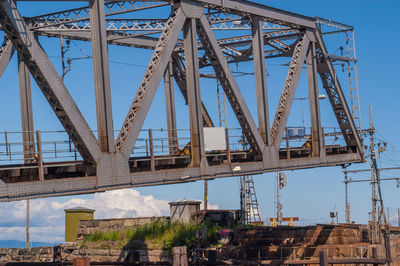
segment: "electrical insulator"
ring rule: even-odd
[[[279,188],[282,189],[285,185],[286,187],[286,174],[281,172],[278,174],[279,182]]]

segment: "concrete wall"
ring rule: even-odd
[[[0,248],[0,263],[11,262],[52,262],[56,261],[71,262],[76,258],[89,257],[92,262],[132,262],[130,263],[139,262],[143,263],[150,262],[161,262],[170,263],[171,260],[167,253],[161,250],[119,250],[97,249],[80,248],[77,246],[59,246],[59,256],[53,257],[53,247],[44,247],[27,249],[11,248]]]
[[[0,248],[0,262],[53,262],[53,247],[38,247],[36,248],[27,249],[13,248]]]
[[[147,262],[154,263],[163,262],[170,263],[171,260],[167,253],[162,250],[131,250],[133,249],[123,250],[94,249],[80,248],[71,249],[64,246],[61,253],[61,261],[72,262],[76,258],[89,257],[91,262],[123,262],[132,263],[136,262],[147,263]]]

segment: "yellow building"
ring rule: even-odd
[[[85,208],[81,207],[76,207],[78,208],[65,209],[65,241],[68,242],[75,242],[77,239],[77,230],[79,223],[79,221],[84,220],[93,220],[94,218],[94,214],[95,210]]]

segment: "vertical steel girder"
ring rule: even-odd
[[[209,23],[203,15],[198,22],[197,27],[199,38],[209,59],[217,77],[224,90],[226,96],[230,103],[246,138],[251,148],[256,155],[260,157],[264,149],[264,143],[255,123],[254,122],[232,73],[224,56],[216,38],[210,27]]]
[[[273,145],[279,150],[287,122],[290,112],[291,106],[293,102],[297,86],[301,73],[307,51],[308,51],[309,39],[305,33],[303,36],[301,36],[295,48],[289,67],[288,73],[285,81],[283,90],[280,98],[275,117],[271,130],[272,140]]]
[[[10,61],[15,51],[15,50],[10,39],[6,38],[0,48],[0,77],[2,76]]]
[[[322,134],[320,113],[319,100],[318,80],[317,65],[316,47],[316,43],[314,40],[310,45],[307,55],[306,64],[307,62],[307,74],[309,94],[309,100],[311,123],[311,132],[312,150],[312,154],[314,157],[318,157],[322,151]]]
[[[129,158],[144,121],[161,79],[164,74],[170,58],[173,51],[186,18],[182,11],[179,9],[174,13],[172,14],[166,23],[165,27],[158,42],[139,88],[125,120],[116,142],[116,149],[124,154],[125,158]]]
[[[164,88],[165,98],[166,110],[166,114],[168,133],[169,152],[172,156],[177,150],[178,145],[177,130],[176,122],[175,99],[174,93],[173,74],[173,70],[172,61],[170,61],[166,69],[164,76]]]
[[[190,17],[184,27],[184,48],[186,68],[186,80],[190,121],[192,166],[199,166],[205,154],[204,145],[204,140],[202,119],[201,106],[200,83],[200,76],[198,58],[198,56],[196,26],[196,19]]]
[[[31,85],[30,74],[24,63],[18,55],[19,88],[20,96],[21,120],[22,124],[23,143],[24,157],[24,163],[32,163],[34,159],[35,149],[34,127],[33,124],[32,98],[31,93]]]
[[[173,72],[174,78],[185,100],[186,105],[188,101],[187,97],[186,78],[186,68],[182,61],[180,60],[179,56],[175,51],[172,56],[173,68]],[[202,102],[201,106],[202,110],[203,124],[204,127],[214,127],[214,125],[210,116],[203,102]]]
[[[358,152],[361,156],[363,150],[360,138],[356,127],[339,82],[336,75],[333,65],[329,56],[320,32],[318,31],[314,31],[318,44],[317,52],[318,60],[318,72],[322,80],[323,86],[327,93],[330,102],[346,143],[354,152]]]
[[[265,57],[264,38],[262,29],[263,21],[258,18],[260,17],[254,17],[252,21],[252,44],[254,59],[255,78],[256,84],[256,92],[257,100],[258,122],[260,134],[263,140],[266,145],[271,145],[271,140],[269,118],[268,94],[267,90],[266,69]]]
[[[100,157],[100,152],[97,141],[65,86],[51,62],[30,31],[25,23],[23,18],[16,8],[14,1],[10,0],[0,2],[0,21],[4,31],[12,42],[19,55],[29,70],[62,124],[84,160],[89,163],[95,163],[96,159]]]
[[[95,87],[97,123],[98,133],[98,140],[101,151],[111,153],[115,151],[113,127],[112,107],[111,98],[111,90],[108,53],[107,40],[105,25],[104,0],[90,0],[90,11],[91,33],[92,50]]]

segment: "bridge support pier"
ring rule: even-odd
[[[122,153],[115,153],[113,154],[105,154],[101,157],[97,163],[97,186],[100,188],[118,184],[125,186],[131,183],[130,173],[128,160],[124,157]]]

